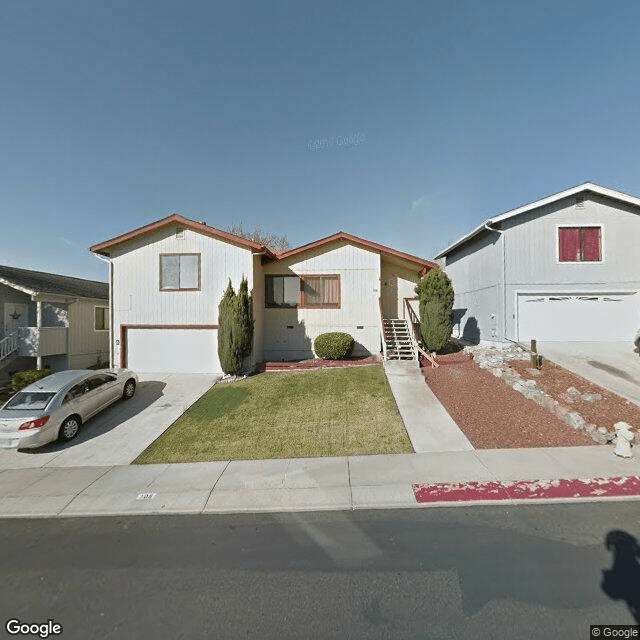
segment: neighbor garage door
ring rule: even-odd
[[[174,328],[126,328],[126,366],[136,372],[173,373],[221,373],[217,350],[217,330],[209,328],[196,329]]]
[[[636,331],[640,326],[640,296],[636,294],[607,294],[581,295],[571,294],[537,295],[527,294],[518,296],[518,340],[563,341],[632,341]]]

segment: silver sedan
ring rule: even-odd
[[[32,448],[41,446],[56,440],[65,442],[74,438],[82,425],[93,416],[121,398],[130,399],[134,395],[138,379],[136,374],[126,369],[108,370],[70,370],[52,374],[24,388],[7,401],[0,410],[0,448]]]

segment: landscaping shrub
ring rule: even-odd
[[[314,342],[314,350],[318,358],[330,360],[340,360],[348,357],[351,353],[354,343],[354,338],[348,334],[340,332],[332,332],[319,335]]]
[[[241,359],[238,358],[237,351],[234,344],[234,317],[236,305],[236,295],[234,291],[230,279],[229,284],[219,305],[218,314],[218,354],[221,367],[224,373],[229,374],[235,374],[241,369],[242,365]]]
[[[438,269],[431,269],[424,278],[420,280],[415,290],[419,300],[419,306],[421,333],[422,339],[427,350],[439,352],[445,348],[451,336],[453,325],[453,312],[454,292],[449,278],[444,272]]]
[[[14,394],[28,385],[49,375],[52,373],[50,369],[41,369],[39,370],[26,370],[15,373],[12,378],[10,389]]]
[[[253,342],[254,321],[252,307],[252,299],[248,291],[248,281],[243,277],[237,296],[230,281],[219,306],[218,322],[219,326],[218,333],[218,353],[221,366],[224,373],[233,375],[237,375],[242,372],[244,359],[251,354]]]
[[[252,298],[248,291],[248,282],[246,278],[243,278],[240,285],[236,302],[236,318],[238,335],[237,342],[237,347],[241,358],[243,359],[249,356],[252,352],[254,329],[254,322],[252,306]]]

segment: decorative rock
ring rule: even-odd
[[[614,454],[623,457],[628,458],[632,457],[631,446],[635,434],[631,430],[631,426],[625,422],[622,421],[615,423],[614,427],[616,434]]]
[[[591,402],[595,402],[601,399],[602,399],[602,395],[597,393],[592,393],[591,392],[587,393],[581,394],[580,398],[584,401]]]
[[[570,396],[575,396],[576,398],[580,396],[582,394],[574,387],[570,387],[566,390],[565,395]]]
[[[538,376],[542,375],[542,371],[532,368],[526,368],[525,371],[530,375],[534,376]]]
[[[598,431],[603,434],[607,434],[608,432],[607,428],[603,426],[599,426],[601,427],[598,427]]]
[[[566,416],[564,420],[568,425],[577,430],[584,429],[587,424],[580,414],[574,411],[570,411]]]
[[[532,380],[526,380],[524,384],[529,387],[532,388],[536,388],[537,386],[537,385],[536,381]]]

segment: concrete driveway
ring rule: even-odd
[[[199,374],[142,374],[134,397],[128,401],[119,401],[86,423],[74,440],[68,443],[54,443],[38,449],[20,451],[12,450],[0,450],[0,470],[35,467],[61,467],[108,466],[129,464],[143,451],[218,380],[220,376]]]
[[[538,342],[538,351],[542,356],[575,373],[619,395],[636,404],[640,405],[640,355],[634,351],[633,343],[627,342]]]

